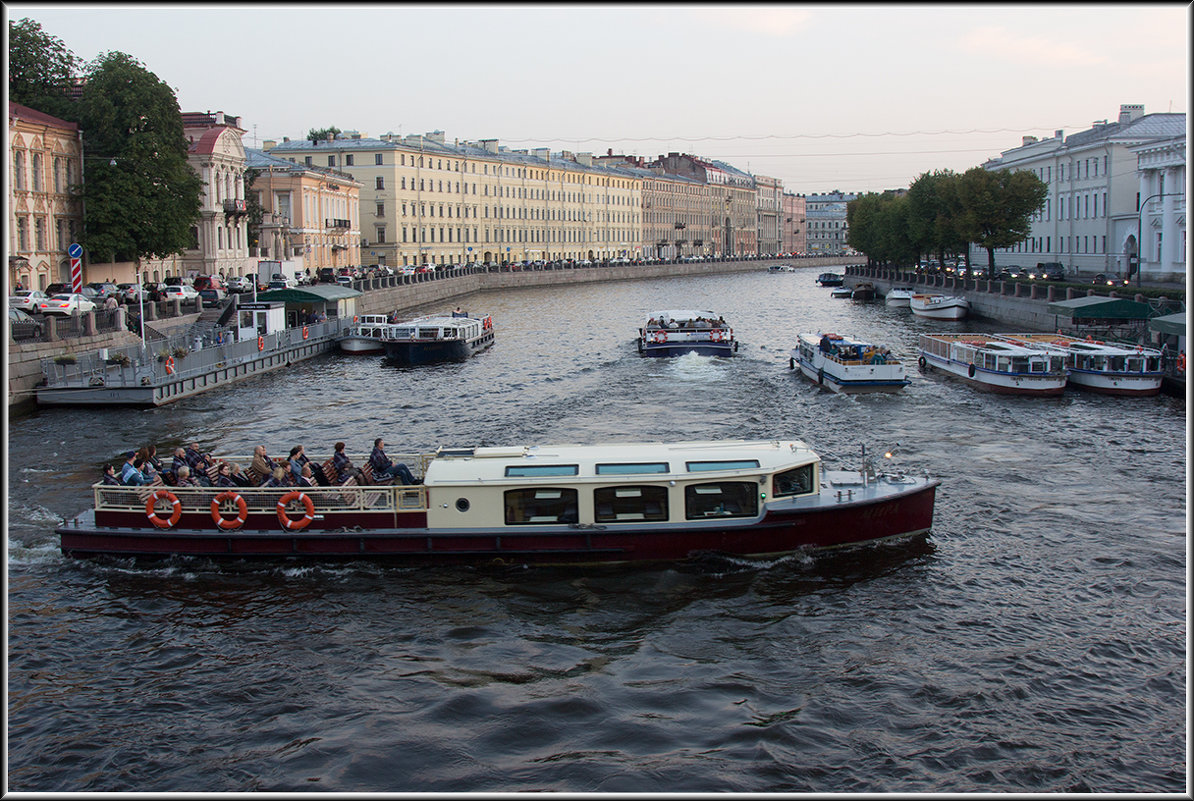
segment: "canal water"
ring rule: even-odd
[[[10,419],[8,446],[8,789],[13,791],[812,792],[1186,792],[1186,410],[1183,398],[1120,399],[1069,392],[1052,400],[993,396],[915,368],[916,334],[929,330],[997,330],[994,322],[923,322],[903,310],[830,298],[810,270],[779,274],[755,273],[518,290],[472,296],[465,308],[494,315],[498,343],[467,363],[397,368],[376,357],[326,357],[158,409],[48,410]],[[941,477],[933,532],[923,542],[756,563],[725,560],[642,568],[405,568],[363,564],[216,565],[194,560],[151,565],[67,560],[56,549],[55,523],[84,509],[101,464],[147,442],[164,450],[192,440],[221,453],[247,453],[259,442],[279,456],[296,443],[323,459],[339,439],[363,453],[379,435],[391,452],[460,445],[722,438],[802,438],[834,466],[856,467],[864,444],[872,453],[895,446],[897,468]],[[827,393],[788,368],[789,350],[800,329],[873,337],[906,358],[913,383],[897,396],[844,397]],[[708,308],[727,317],[743,345],[734,359],[638,357],[632,336],[651,312],[663,308]]]

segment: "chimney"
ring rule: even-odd
[[[262,144],[262,150],[266,152],[276,147],[277,143],[275,140],[264,140]]]
[[[1026,146],[1037,142],[1038,140],[1035,136],[1025,135],[1022,139],[1022,146]]]
[[[498,139],[483,139],[479,141],[481,146],[485,151],[492,153],[497,153],[499,150]]]
[[[225,125],[225,114],[221,111],[217,111],[215,117],[215,125]]]
[[[284,136],[283,139],[283,143],[287,143],[290,141],[289,138],[290,137]]]
[[[1144,115],[1144,106],[1141,104],[1121,104],[1118,122],[1122,125],[1135,121]]]
[[[326,136],[326,142],[330,142],[334,141],[335,137],[335,135],[333,132],[329,131]]]
[[[607,156],[611,156],[613,155],[612,150],[612,148],[607,148]]]
[[[546,161],[550,160],[550,148],[535,148],[532,152],[535,157]]]
[[[1057,129],[1059,130],[1055,130],[1054,138],[1058,139],[1062,139],[1063,137],[1063,130],[1061,129]]]
[[[583,166],[592,167],[592,152],[578,153],[575,161]]]
[[[431,141],[435,142],[439,144],[444,144],[445,140],[445,136],[443,130],[435,130],[437,131],[430,132],[426,134],[426,138]]]

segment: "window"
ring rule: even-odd
[[[687,462],[686,467],[689,472],[695,472],[738,469],[745,469],[758,468],[760,463],[756,460],[727,460],[725,461],[701,461]]]
[[[312,157],[307,155],[304,159],[305,166],[309,166],[308,167],[312,166]]]
[[[345,154],[345,166],[354,166],[354,154]]]
[[[377,176],[375,179],[375,189],[380,190],[384,189],[384,176]]]
[[[685,487],[685,517],[690,520],[726,517],[752,517],[758,514],[757,482],[727,481],[692,485]]]
[[[375,240],[377,244],[382,244],[386,243],[386,226],[377,226],[375,230],[376,230],[376,240]]]
[[[42,179],[42,161],[40,153],[33,153],[31,160],[32,182],[30,188],[36,192],[44,191]]]
[[[773,476],[773,496],[780,497],[812,492],[813,486],[814,466],[809,464],[780,473]]]
[[[14,178],[14,184],[16,189],[21,190],[25,190],[25,179],[24,154],[21,150],[14,153],[14,164],[13,168]]]
[[[44,218],[39,217],[35,219],[35,232],[36,250],[43,253],[46,249],[46,222]]]
[[[336,167],[335,155],[329,155],[327,158],[327,167]]]
[[[540,488],[509,490],[504,493],[506,524],[547,524],[574,523],[578,521],[578,492],[574,488]]]
[[[383,165],[383,155],[380,153],[375,154],[375,165]]]
[[[603,487],[594,491],[595,522],[654,521],[665,521],[669,517],[667,488],[658,486]]]
[[[376,216],[381,217],[385,216],[385,204],[382,202],[376,202]]]

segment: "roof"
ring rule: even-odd
[[[260,301],[280,301],[290,303],[304,303],[334,301],[361,296],[363,292],[336,284],[317,284],[319,285],[273,290],[258,293],[256,298]]]
[[[17,119],[69,130],[78,130],[77,123],[66,121],[48,114],[9,100],[9,120]]]
[[[1131,300],[1093,295],[1048,304],[1047,312],[1074,318],[1082,318],[1112,320],[1142,320],[1150,318],[1150,308],[1147,304]]]
[[[1154,318],[1149,321],[1149,326],[1150,330],[1161,333],[1182,336],[1186,336],[1186,312],[1183,311]]]

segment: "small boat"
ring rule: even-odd
[[[826,272],[821,274],[817,277],[816,282],[821,286],[828,287],[842,286],[845,276],[830,272]]]
[[[851,295],[851,299],[862,302],[866,302],[873,301],[877,296],[877,291],[873,283],[867,282],[861,282],[853,288]]]
[[[932,525],[937,479],[879,472],[864,453],[860,470],[829,470],[804,441],[778,440],[438,448],[435,452],[391,456],[408,465],[421,484],[357,484],[354,477],[344,484],[309,488],[124,486],[92,485],[92,508],[56,527],[62,553],[74,557],[162,558],[180,556],[235,560],[386,560],[403,564],[577,564],[676,561],[713,555],[769,559],[789,553],[883,541],[903,541],[928,533]],[[227,457],[244,464],[250,457]]]
[[[791,264],[781,264],[779,265],[772,265],[767,268],[769,273],[789,273],[797,271]]]
[[[934,294],[915,294],[910,298],[909,305],[914,315],[930,319],[947,320],[957,320],[965,318],[969,311],[969,302],[963,297]]]
[[[1060,334],[1030,333],[998,334],[1003,339],[1021,345],[1052,350],[1060,349],[1066,353],[1065,365],[1068,371],[1067,386],[1105,394],[1136,396],[1152,396],[1160,392],[1164,376],[1160,351],[1149,348],[1102,342],[1091,338],[1084,339]]]
[[[886,348],[868,342],[830,333],[819,334],[801,333],[798,337],[798,346],[791,351],[790,368],[798,368],[809,379],[838,393],[850,394],[899,391],[909,384],[903,364]]]
[[[1011,342],[994,335],[971,333],[933,333],[920,335],[918,364],[921,369],[939,369],[959,377],[978,388],[1002,394],[1042,395],[1058,395],[1064,391],[1067,380],[1064,351],[1033,348]]]
[[[722,317],[709,310],[684,310],[677,309],[658,311],[651,315],[644,328],[640,329],[637,344],[638,353],[645,356],[676,356],[692,353],[709,356],[733,356],[739,348],[733,330]]]
[[[390,323],[387,315],[360,315],[354,322],[348,333],[337,341],[340,349],[343,353],[358,354],[381,354],[385,350],[382,340],[388,330]]]
[[[917,293],[915,288],[911,286],[892,286],[885,296],[885,305],[895,307],[909,307],[911,299]]]
[[[461,361],[491,346],[495,339],[491,315],[461,316],[454,313],[450,315],[437,315],[421,317],[391,325],[382,340],[387,358],[400,364],[416,365],[447,361]]]
[[[851,288],[843,286],[838,286],[831,290],[830,297],[837,298],[851,298],[853,291]]]

